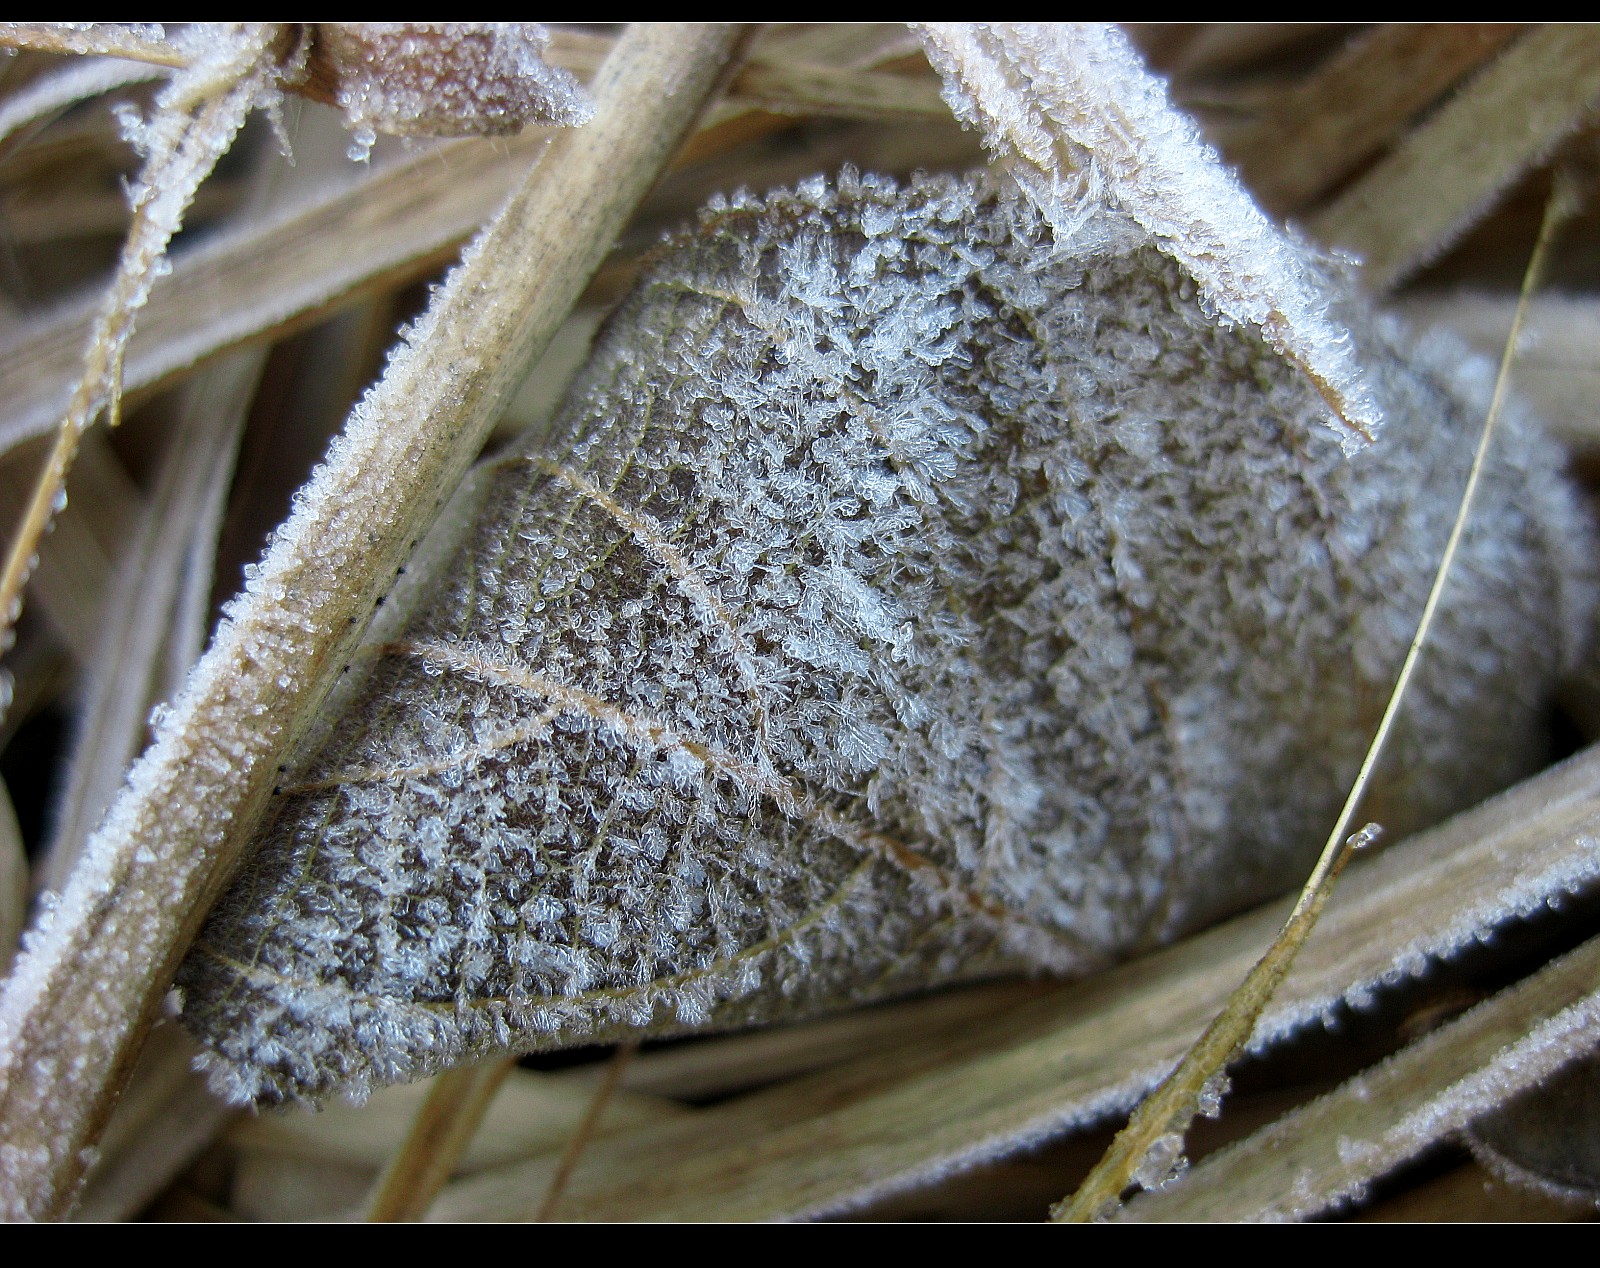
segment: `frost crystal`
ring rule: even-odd
[[[1174,1183],[1187,1170],[1188,1161],[1183,1152],[1184,1146],[1183,1136],[1178,1133],[1166,1133],[1156,1138],[1145,1157],[1133,1174],[1133,1181],[1144,1189],[1159,1189]]]
[[[286,777],[256,857],[215,913],[180,978],[219,1087],[238,1098],[316,1098],[425,1074],[485,1054],[792,1016],[1019,967],[1078,974],[1232,912],[1299,877],[1333,817],[1410,638],[1464,478],[1477,418],[1412,351],[1365,329],[1351,343],[1390,422],[1379,442],[1345,459],[1311,383],[1249,327],[1218,322],[1173,257],[1123,219],[1061,237],[1032,202],[978,178],[897,185],[846,171],[837,184],[721,203],[660,254],[607,328],[546,445],[499,461],[471,536],[402,628],[369,646],[374,668],[331,734]],[[1477,799],[1535,765],[1540,698],[1575,643],[1584,534],[1542,444],[1513,420],[1503,437],[1372,811],[1398,832]]]

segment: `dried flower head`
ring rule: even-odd
[[[217,909],[179,979],[218,1086],[236,1099],[317,1098],[417,1076],[484,1054],[796,1016],[920,987],[1019,968],[1079,973],[1217,918],[1295,880],[1325,831],[1391,686],[1449,527],[1469,457],[1466,412],[1438,354],[1341,310],[1386,425],[1374,444],[1346,458],[1317,389],[1254,330],[1222,321],[1136,219],[1109,206],[1065,228],[985,177],[895,184],[846,172],[837,183],[715,205],[663,251],[607,328],[548,440],[495,463],[461,549],[364,657],[371,667],[328,737],[285,778],[255,859]],[[1534,767],[1544,690],[1573,652],[1587,599],[1579,523],[1542,442],[1512,419],[1479,499],[1435,637],[1370,813],[1400,832],[1472,801]]]

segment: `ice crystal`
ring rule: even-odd
[[[373,669],[325,740],[285,776],[255,858],[214,914],[180,979],[219,1088],[238,1099],[316,1098],[425,1074],[484,1054],[801,1015],[925,986],[1020,968],[1080,973],[1234,911],[1298,878],[1333,818],[1410,638],[1464,480],[1476,418],[1417,350],[1372,327],[1350,342],[1389,423],[1378,442],[1346,459],[1315,387],[1252,327],[1218,321],[1174,257],[1114,210],[1070,233],[990,177],[896,184],[847,171],[836,184],[719,202],[660,253],[598,342],[547,443],[498,461],[472,534],[401,628],[370,645]],[[1529,770],[1543,692],[1575,644],[1583,533],[1543,444],[1509,420],[1372,810],[1397,832],[1475,800]]]
[[[1144,1189],[1160,1189],[1172,1184],[1181,1177],[1188,1167],[1188,1161],[1184,1153],[1184,1139],[1180,1133],[1166,1133],[1156,1138],[1146,1155],[1134,1172],[1133,1181]]]

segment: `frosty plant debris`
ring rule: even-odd
[[[206,928],[180,980],[220,1088],[239,1098],[321,1097],[429,1072],[491,1053],[791,1017],[939,983],[1023,968],[1081,973],[1214,920],[1297,880],[1333,818],[1404,654],[1456,510],[1477,424],[1425,350],[1359,323],[1351,347],[1387,420],[1377,443],[1346,455],[1319,390],[1252,328],[1219,321],[1185,271],[1132,216],[1107,205],[1065,228],[989,177],[897,184],[849,172],[790,192],[717,204],[663,251],[603,335],[550,440],[494,464],[465,542],[414,611],[368,647],[372,670],[325,744],[286,774],[255,860]],[[1527,771],[1543,692],[1576,646],[1578,520],[1542,443],[1515,425],[1487,477],[1414,704],[1401,721],[1379,796],[1398,831],[1442,816]],[[1442,685],[1474,683],[1457,707]]]
[[[644,427],[637,392],[650,373],[630,363],[624,334],[675,329],[663,294],[634,299],[562,423],[567,449],[530,449],[474,486],[490,517],[531,535],[506,544],[523,561],[546,551],[547,577],[566,569],[593,602],[533,594],[516,621],[477,630],[442,650],[421,639],[459,593],[460,568],[433,575],[431,593],[390,591],[396,570],[488,432],[521,362],[559,322],[663,165],[738,41],[727,31],[631,31],[595,83],[595,117],[584,129],[511,142],[505,165],[545,152],[507,214],[466,257],[345,434],[222,623],[188,690],[160,718],[147,753],[57,905],[43,909],[0,1008],[0,1171],[10,1212],[61,1213],[157,1000],[277,785],[286,810],[323,795],[346,842],[349,816],[393,795],[396,813],[426,819],[429,794],[444,798],[520,745],[551,769],[591,750],[598,759],[554,790],[567,852],[537,841],[533,899],[574,900],[516,970],[564,987],[578,976],[649,967],[629,927],[592,898],[603,883],[547,864],[657,840],[607,835],[613,820],[583,829],[583,808],[599,804],[599,787],[635,787],[623,816],[682,812],[664,857],[676,880],[689,880],[672,851],[693,844],[712,865],[702,889],[710,936],[734,945],[765,919],[774,935],[736,950],[737,964],[700,961],[693,930],[668,903],[647,952],[663,976],[627,981],[598,1009],[592,995],[553,1020],[506,1011],[490,1018],[504,1050],[593,1034],[648,1005],[655,1031],[830,1007],[917,982],[1045,961],[1072,971],[1203,918],[1202,907],[1234,900],[1207,888],[1220,874],[1240,895],[1265,876],[1218,873],[1218,816],[1247,800],[1253,749],[1271,738],[1251,729],[1237,789],[1225,779],[1233,755],[1193,740],[1238,718],[1209,700],[1181,718],[1162,712],[1188,685],[1160,673],[1168,654],[1181,661],[1189,634],[1230,662],[1203,666],[1196,682],[1250,691],[1256,648],[1307,669],[1297,689],[1315,730],[1382,676],[1364,654],[1354,672],[1331,671],[1364,649],[1377,659],[1392,625],[1409,624],[1408,582],[1360,588],[1370,560],[1380,579],[1404,554],[1424,552],[1434,501],[1457,472],[1426,444],[1409,465],[1389,455],[1360,460],[1375,482],[1364,502],[1348,476],[1325,482],[1334,446],[1377,436],[1379,450],[1394,427],[1377,427],[1394,407],[1433,409],[1447,432],[1461,412],[1458,356],[1377,329],[1342,299],[1345,283],[1250,209],[1111,31],[998,27],[927,34],[955,107],[984,130],[996,162],[991,182],[896,186],[860,176],[722,206],[698,246],[692,235],[657,261],[697,279],[717,272],[710,253],[747,251],[754,273],[735,270],[731,285],[684,292],[684,321],[711,321],[706,304],[762,354],[728,364],[716,385],[730,432],[761,443],[718,467],[692,417],[663,421],[651,400],[646,472],[670,480],[647,502],[619,474],[627,441],[600,438],[617,417]],[[1467,622],[1452,608],[1445,622],[1448,652],[1473,672],[1425,683],[1420,709],[1460,726],[1444,701],[1512,688],[1520,703],[1488,722],[1468,712],[1464,736],[1479,728],[1534,761],[1522,713],[1583,619],[1582,529],[1554,490],[1554,464],[1516,423],[1489,473],[1490,526],[1468,543],[1469,592],[1483,605]],[[439,740],[438,770],[410,770],[403,789],[379,787],[392,734],[374,709],[374,749],[298,744],[380,597],[385,625],[354,664],[337,706],[428,668],[482,713],[420,712],[414,739]],[[1088,648],[1083,618],[1054,627],[1049,598],[1061,559],[1039,552],[1040,570],[994,600],[961,568],[1027,547],[1031,532],[1103,585],[1097,678],[1052,660],[1021,701],[1029,732],[992,710],[973,721],[949,679],[962,664],[973,701],[1006,699],[1000,686],[1007,659],[1054,635]],[[1014,1069],[1001,1091],[1013,1115],[998,1126],[967,1118],[940,1134],[914,1113],[900,1115],[901,1154],[841,1180],[847,1129],[824,1159],[808,1151],[847,1200],[926,1170],[929,1159],[971,1158],[1066,1122],[1058,1087],[1022,1111],[1030,1084]],[[1051,726],[1136,755],[1156,811],[1125,835],[1115,826],[1062,819],[1064,830],[1025,840],[1013,823],[1093,800],[1081,770],[1045,771]],[[1161,338],[1195,339],[1195,381],[1162,377],[1163,342],[1151,379],[1177,411],[1133,411],[1118,427],[1126,386],[1080,350],[1105,340],[1145,355],[1100,304],[1164,295]],[[904,33],[776,32],[763,55],[790,59],[808,103],[861,106],[861,83],[835,68],[866,49],[906,49]],[[386,1069],[344,1054],[257,1053],[255,1068],[218,1077],[237,1091],[312,1097],[394,1074],[410,1059],[404,1042]],[[1548,876],[1482,876],[1489,901],[1439,924],[1425,954],[1382,933],[1363,940],[1378,968],[1339,983],[1385,976],[1480,934],[1516,904],[1504,891],[1548,893]],[[386,841],[340,866],[389,868],[368,926],[390,953],[419,928],[429,936],[423,969],[450,973],[450,929],[406,907],[409,858],[385,855]],[[1467,771],[1418,724],[1387,796],[1406,804],[1419,780],[1426,797],[1476,796],[1505,771]],[[1180,465],[1218,481],[1230,463],[1254,471],[1268,426],[1300,465],[1265,466],[1243,533],[1223,506],[1186,503],[1172,481]],[[923,386],[914,360],[888,365],[869,336],[884,334],[883,350],[908,344],[912,307],[867,304],[853,263],[870,244],[883,265],[870,283],[931,281],[951,312],[922,312]],[[826,870],[860,847],[845,899],[796,909],[793,878],[759,857],[785,834]],[[612,687],[600,623],[610,635],[682,618],[635,663],[650,699],[589,689]],[[185,70],[158,33],[132,28],[56,29],[60,49],[119,52]],[[793,454],[792,474],[761,468],[783,495],[745,509],[721,481],[775,450]],[[839,949],[880,938],[862,917],[904,897],[883,931],[889,963],[879,981],[850,976]],[[729,533],[735,511],[753,514],[760,552],[795,566],[759,571],[760,558],[716,554],[703,534]],[[470,964],[459,979],[477,984],[419,1010],[440,1018],[443,1043],[478,1042],[453,1016],[489,980]],[[1039,317],[1030,303],[1081,272],[1077,329]],[[766,1148],[775,1157],[791,1138],[764,1126],[755,1142],[735,1109],[684,1126],[722,1124],[739,1148]],[[1023,370],[1061,385],[1021,410],[1002,398]],[[1487,616],[1498,595],[1491,573],[1522,569],[1524,606]],[[555,553],[581,534],[626,567],[568,563]],[[1087,877],[1047,868],[1047,855],[1073,860],[1077,842],[1109,842],[1103,864],[1079,850]],[[725,124],[741,105],[713,113],[700,153],[741,144]],[[792,391],[792,418],[759,402],[812,373],[817,401]],[[926,114],[932,82],[924,73],[891,98]],[[1127,1093],[1151,1068],[1115,1059],[1106,1075]],[[315,916],[326,891],[285,898],[282,914]],[[454,169],[487,210],[513,182],[491,186]],[[1014,500],[964,503],[969,491],[1000,492],[998,472],[1015,478]],[[827,346],[810,335],[868,322],[870,335]],[[1273,538],[1308,574],[1268,565],[1262,541]],[[714,1188],[675,1166],[671,1184],[700,1200]],[[614,1176],[636,1142],[597,1142]],[[418,837],[432,851],[458,845],[448,824]],[[281,978],[279,987],[305,1001],[326,982]],[[1119,876],[1131,902],[1095,924]],[[613,40],[577,32],[591,67]],[[281,309],[252,318],[245,337],[271,335]],[[1333,640],[1317,600],[1349,609]],[[531,641],[552,648],[552,664],[514,660]],[[1343,567],[1330,599],[1314,544],[1323,543],[1328,568]],[[900,235],[903,259],[883,228],[907,217],[922,227]],[[289,922],[273,922],[274,956],[295,944]],[[919,768],[918,750],[954,756],[945,771]],[[800,499],[812,487],[838,497],[808,515]],[[762,1210],[817,1210],[790,1191]],[[491,825],[502,837],[533,822],[532,811]],[[1328,718],[1302,698],[1332,683]],[[1112,775],[1106,803],[1119,812],[1131,794]],[[1268,619],[1311,617],[1295,640]],[[505,931],[484,922],[462,935],[503,942]],[[753,855],[758,865],[741,876],[717,861]],[[1163,603],[1190,593],[1246,605]],[[636,1155],[647,1172],[683,1149]],[[1190,574],[1167,571],[1168,555],[1189,551]],[[571,513],[568,539],[549,521],[552,506]],[[775,257],[804,293],[775,285]],[[1085,422],[1064,435],[1022,423]],[[863,1108],[856,1139],[881,1140]],[[848,528],[847,498],[872,511]],[[828,62],[832,74],[807,80],[806,62]],[[1414,773],[1441,756],[1437,785]],[[513,507],[507,481],[520,480],[527,502]],[[840,410],[835,432],[811,404]],[[943,730],[914,709],[947,710]],[[1129,454],[1155,463],[1131,480]],[[1434,879],[1419,891],[1430,902],[1447,886]],[[897,72],[874,81],[873,92],[902,83]],[[1164,516],[1136,508],[1147,490]],[[1151,891],[1170,896],[1166,910],[1150,906]]]

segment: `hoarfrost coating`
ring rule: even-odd
[[[1346,458],[1313,384],[1249,327],[1217,321],[1180,265],[1128,214],[1107,208],[1075,236],[983,178],[894,183],[849,173],[784,193],[717,203],[656,258],[600,339],[547,444],[497,462],[469,537],[405,619],[368,645],[371,673],[321,744],[285,777],[256,858],[218,908],[179,979],[218,1087],[239,1100],[350,1095],[486,1054],[801,1015],[948,981],[1024,968],[1079,973],[1178,935],[1289,884],[1310,864],[1387,697],[1455,513],[1478,421],[1424,356],[1330,293],[1387,423],[1376,443]],[[1513,417],[1498,445],[1426,658],[1368,813],[1397,833],[1473,801],[1536,767],[1545,690],[1575,650],[1586,609],[1585,530],[1543,443]]]

